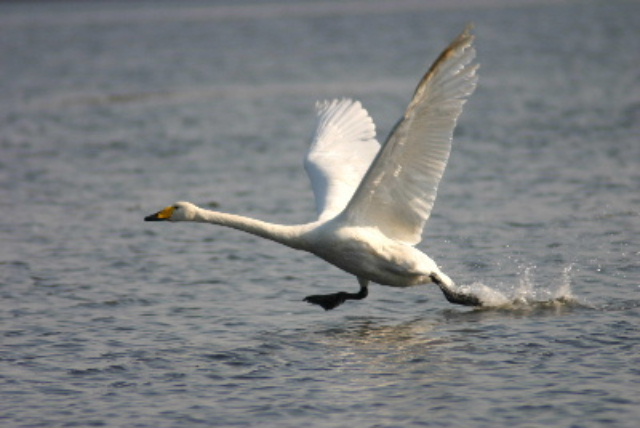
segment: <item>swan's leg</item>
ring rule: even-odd
[[[326,295],[317,295],[307,296],[304,300],[306,302],[319,305],[327,311],[333,309],[348,300],[360,300],[366,298],[368,294],[368,280],[358,277],[360,288],[359,292],[357,293],[340,292]]]
[[[468,306],[482,306],[481,300],[475,295],[458,291],[443,282],[436,274],[432,274],[430,277],[433,282],[438,285],[444,294],[447,300],[451,303],[463,305]]]

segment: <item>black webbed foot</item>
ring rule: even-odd
[[[305,297],[304,301],[309,303],[318,305],[327,311],[333,309],[338,306],[345,302],[349,293],[343,292],[338,292],[338,293],[323,295],[313,295]]]
[[[483,304],[481,300],[476,296],[472,294],[467,293],[463,293],[455,291],[449,289],[441,288],[446,298],[450,303],[468,306],[482,306]]]
[[[321,295],[312,295],[302,299],[306,302],[318,305],[327,311],[333,309],[342,304],[347,300],[361,300],[368,296],[368,287],[361,287],[360,291],[357,293],[340,292],[331,294]]]
[[[475,295],[469,293],[465,293],[458,290],[455,290],[443,282],[438,276],[434,274],[430,276],[434,283],[439,286],[445,297],[450,303],[463,305],[468,306],[482,306],[483,304],[479,297]]]

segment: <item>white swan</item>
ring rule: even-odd
[[[376,141],[373,121],[359,102],[346,99],[317,103],[318,120],[317,127],[305,164],[315,195],[318,220],[304,225],[279,225],[241,216],[202,209],[188,202],[179,202],[145,218],[146,221],[187,221],[217,224],[241,230],[294,248],[312,253],[358,278],[360,292],[308,296],[305,301],[322,306],[326,310],[332,309],[349,299],[361,299],[367,296],[369,282],[390,286],[403,287],[429,283],[437,284],[451,303],[480,306],[480,301],[476,296],[457,290],[451,279],[440,270],[433,260],[414,246],[420,241],[424,225],[431,213],[439,182],[446,166],[450,151],[453,131],[466,99],[475,89],[477,80],[473,37],[468,26],[441,54],[420,82],[404,115],[396,125],[383,146]]]

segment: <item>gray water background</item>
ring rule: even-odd
[[[636,427],[640,418],[640,138],[640,3],[633,1],[483,1],[439,2],[69,2],[0,4],[0,338],[0,425],[10,427],[100,426],[143,427],[241,426],[298,427]],[[476,27],[481,82],[461,118],[450,161],[421,247],[459,284],[487,286],[520,300],[513,305],[477,310],[450,305],[433,286],[402,290],[372,286],[369,298],[326,312],[300,301],[308,294],[358,289],[355,279],[313,257],[236,231],[206,225],[144,223],[141,218],[179,199],[276,222],[297,223],[313,219],[313,201],[301,163],[314,123],[313,103],[318,99],[349,95],[363,101],[384,137],[407,103],[416,82],[442,48],[472,20]]]

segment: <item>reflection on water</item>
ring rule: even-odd
[[[390,325],[388,320],[365,317],[347,317],[343,326],[329,328],[315,333],[322,337],[328,337],[334,344],[336,340],[342,343],[365,348],[374,349],[378,348],[385,349],[393,348],[400,349],[416,345],[422,345],[427,346],[438,341],[430,336],[437,324],[432,320],[426,319],[418,319]]]

